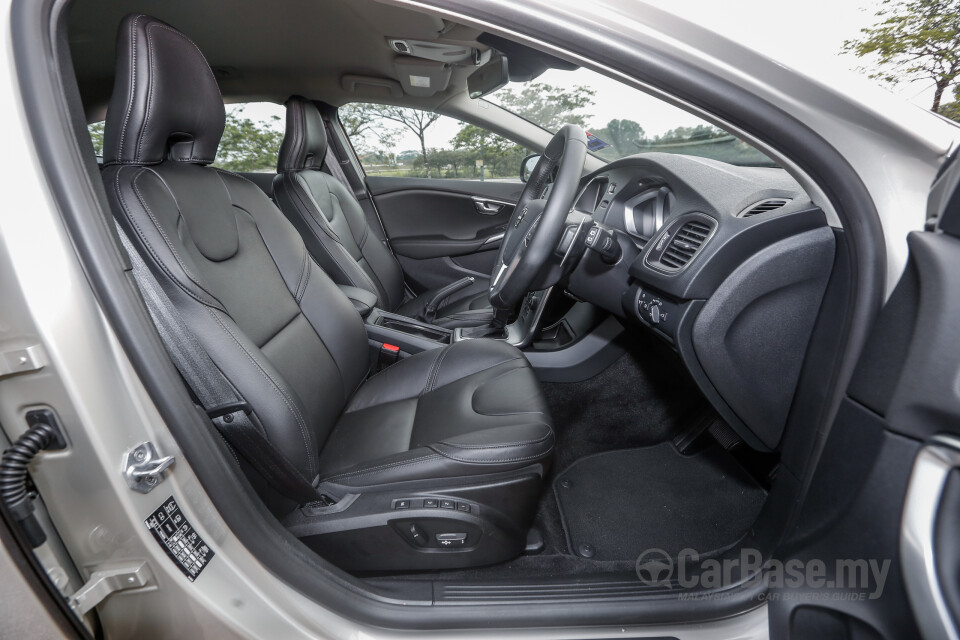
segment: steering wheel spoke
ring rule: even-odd
[[[505,231],[495,269],[491,275],[490,300],[493,307],[505,310],[516,308],[528,291],[537,289],[536,281],[549,262],[560,262],[573,241],[576,230],[562,252],[568,213],[572,207],[583,171],[587,148],[586,132],[578,125],[566,124],[551,139],[526,184]],[[546,199],[541,197],[552,178],[553,182]]]

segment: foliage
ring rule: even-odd
[[[241,172],[252,172],[268,170],[275,170],[280,147],[283,137],[283,131],[277,126],[280,120],[279,116],[273,116],[270,122],[257,122],[242,116],[243,108],[228,110],[224,131],[217,154],[215,166],[232,171]]]
[[[842,50],[858,57],[876,57],[876,68],[869,77],[895,84],[902,81],[932,80],[936,89],[931,110],[939,111],[943,94],[960,76],[960,0],[883,0],[875,15],[880,20],[872,26],[862,29],[860,38],[846,41]]]
[[[88,125],[88,130],[95,153],[98,157],[103,155],[103,145],[105,122],[101,120],[100,122],[94,123]]]
[[[339,115],[341,123],[356,152],[361,155],[376,151],[381,153],[394,147],[401,132],[394,127],[385,126],[379,112],[381,106],[370,103],[351,103],[339,109]]]
[[[431,177],[425,138],[426,132],[440,117],[438,113],[403,107],[370,103],[355,103],[341,109],[341,121],[349,135],[356,135],[358,140],[367,141],[371,134],[381,147],[389,147],[394,144],[399,134],[397,130],[384,125],[384,121],[392,122],[401,125],[413,133],[419,140],[422,164],[426,171],[426,177]]]
[[[526,83],[519,92],[512,87],[503,89],[494,94],[497,102],[504,107],[549,131],[554,132],[567,122],[586,127],[590,116],[580,110],[592,105],[597,90],[579,85],[568,89],[541,83]]]
[[[950,102],[942,104],[939,108],[938,111],[941,115],[957,122],[960,122],[960,85],[956,85],[953,90],[954,100]]]
[[[635,121],[623,119],[613,119],[604,128],[591,130],[595,136],[611,145],[612,149],[607,155],[614,153],[613,157],[620,157],[633,154],[638,152],[645,139],[644,129]]]
[[[646,143],[651,145],[660,144],[683,143],[694,141],[705,140],[727,136],[729,134],[718,128],[707,125],[698,125],[694,127],[677,127],[655,137]]]

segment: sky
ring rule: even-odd
[[[695,22],[811,76],[842,83],[857,82],[877,83],[856,69],[866,62],[851,55],[840,54],[844,41],[857,37],[861,29],[876,22],[875,13],[880,0],[804,0],[800,2],[775,0],[646,0],[649,4]],[[572,72],[549,70],[536,81],[557,85],[586,84],[598,90],[595,104],[585,111],[592,116],[587,123],[600,128],[615,117],[638,121],[648,135],[660,134],[674,127],[701,124],[700,119],[637,90],[588,70],[582,69]],[[932,83],[921,82],[888,87],[890,91],[924,108],[930,108],[933,92]],[[443,117],[428,133],[428,147],[445,147],[458,129],[457,122]],[[258,119],[273,113],[283,113],[277,105],[251,106],[245,110],[245,115]],[[418,148],[418,142],[411,132],[399,137],[396,151]],[[489,99],[496,101],[495,93]]]

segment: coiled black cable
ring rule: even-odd
[[[34,505],[27,492],[28,465],[39,452],[57,441],[57,434],[53,427],[45,423],[39,423],[34,425],[18,438],[14,444],[4,452],[0,461],[0,497],[7,506],[14,519],[19,522],[29,543],[35,548],[41,545],[46,539],[45,533],[34,515]]]

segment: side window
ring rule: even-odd
[[[213,166],[236,172],[275,172],[280,146],[284,135],[285,117],[285,108],[281,105],[269,102],[226,104],[226,118],[224,131]]]
[[[284,133],[285,109],[282,105],[267,102],[226,105],[226,116],[224,132],[220,142],[214,166],[237,172],[276,172],[278,154]],[[102,157],[103,149],[104,121],[88,124],[88,129],[96,156]]]
[[[102,157],[103,153],[103,139],[105,122],[103,121],[88,124],[88,130],[95,153],[96,157]]]
[[[214,166],[237,172],[271,172],[276,170],[278,154],[284,133],[285,109],[282,105],[268,102],[225,105],[226,116],[224,132],[220,142]],[[103,149],[104,121],[88,124],[88,130],[96,155],[102,157]]]
[[[519,169],[522,158],[530,152],[509,140],[475,125],[466,123],[435,113],[409,108],[369,103],[353,103],[340,108],[339,117],[366,173],[371,176],[416,177],[437,179],[496,180],[519,180]]]

